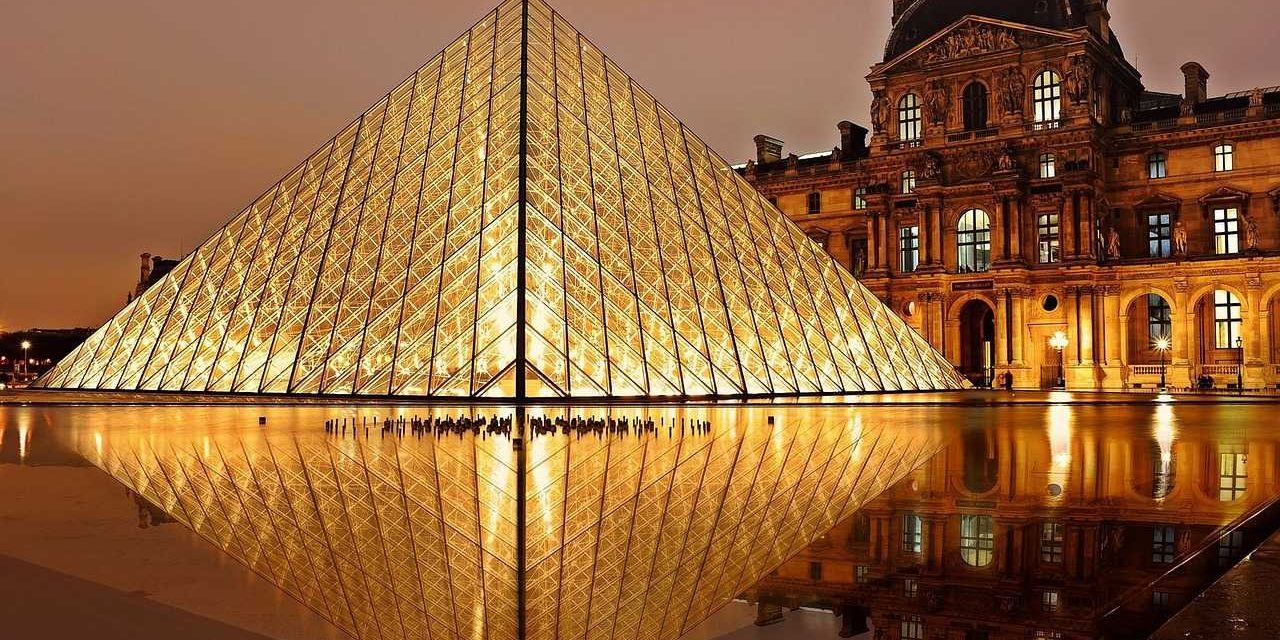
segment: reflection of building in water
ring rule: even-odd
[[[780,614],[780,606],[818,606],[843,612],[845,633],[861,632],[868,616],[879,640],[1095,638],[1105,629],[1146,629],[1175,612],[1274,529],[1242,528],[1217,539],[1221,527],[1272,502],[1277,492],[1276,440],[1219,439],[1207,432],[1176,432],[1169,408],[1156,410],[1151,429],[1071,432],[1061,416],[1050,412],[1044,429],[1001,427],[969,430],[942,453],[847,520],[757,586],[763,620]],[[1076,407],[1075,418],[1082,423],[1090,418]],[[1173,569],[1189,557],[1186,568]]]

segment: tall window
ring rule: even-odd
[[[1043,128],[1057,128],[1060,119],[1062,104],[1061,93],[1062,89],[1058,74],[1047,69],[1035,77],[1033,88],[1033,97],[1034,119],[1038,129]]]
[[[964,126],[966,131],[976,131],[988,128],[989,106],[989,93],[987,87],[979,82],[973,82],[966,86],[963,92],[963,106]]]
[[[1219,500],[1226,502],[1235,501],[1244,495],[1247,485],[1247,475],[1246,471],[1247,455],[1243,453],[1220,453],[1219,480]]]
[[[1163,297],[1157,294],[1148,294],[1147,299],[1148,321],[1148,346],[1152,345],[1159,340],[1171,338],[1172,318],[1170,305]]]
[[[964,273],[975,272],[983,272],[989,269],[991,253],[991,230],[988,213],[979,209],[970,209],[961,216],[957,229],[958,262],[959,270]]]
[[[1059,611],[1060,596],[1060,592],[1056,591],[1044,591],[1041,600],[1042,610],[1046,613],[1055,613]]]
[[[1152,547],[1152,562],[1158,564],[1170,564],[1174,561],[1176,554],[1176,548],[1175,531],[1174,527],[1157,525],[1153,528]]]
[[[906,226],[900,228],[899,242],[900,254],[900,269],[902,273],[910,273],[915,272],[919,264],[920,244],[920,230],[918,226]]]
[[[811,581],[821,581],[823,574],[823,566],[821,562],[809,562],[809,576]]]
[[[1039,175],[1041,179],[1056,178],[1056,156],[1052,153],[1044,153],[1039,156]]]
[[[916,173],[914,170],[906,170],[901,175],[901,192],[904,194],[911,194],[915,192],[917,182]]]
[[[1052,264],[1060,261],[1060,218],[1058,213],[1040,214],[1037,219],[1037,230],[1039,253],[1039,260],[1041,264]]]
[[[1167,154],[1163,152],[1153,152],[1148,157],[1148,173],[1149,179],[1161,179],[1166,178],[1168,174],[1167,161]]]
[[[855,582],[858,584],[868,584],[870,577],[870,567],[867,565],[857,565],[855,568]]]
[[[858,211],[865,210],[868,208],[866,196],[867,196],[867,188],[864,186],[858,186],[853,193],[853,209]]]
[[[817,214],[821,213],[821,192],[813,192],[808,194],[807,205],[808,214]]]
[[[901,621],[900,628],[900,640],[924,640],[924,626],[919,616],[912,615],[905,618]]]
[[[903,528],[902,551],[909,553],[922,553],[922,525],[920,517],[915,514],[904,514],[903,521]]]
[[[905,142],[918,142],[923,136],[923,110],[918,97],[914,93],[909,93],[901,98],[898,104],[898,116],[899,140]]]
[[[960,548],[962,560],[968,565],[976,567],[984,567],[992,563],[994,552],[994,524],[992,516],[966,515],[960,515]]]
[[[1239,210],[1235,207],[1218,207],[1213,210],[1214,227],[1215,255],[1226,255],[1238,253],[1240,246],[1239,221]]]
[[[1058,522],[1046,522],[1042,524],[1041,545],[1041,562],[1048,564],[1062,564],[1064,556],[1065,533],[1063,524]]]
[[[1147,225],[1149,248],[1149,256],[1159,258],[1169,257],[1171,253],[1172,227],[1171,222],[1172,214],[1165,212],[1147,214]]]
[[[1238,297],[1233,292],[1222,290],[1215,290],[1214,296],[1215,343],[1217,349],[1236,349],[1236,339],[1242,335],[1242,306]]]
[[[1228,143],[1224,143],[1214,147],[1213,151],[1215,163],[1215,172],[1229,172],[1234,170],[1234,146]]]

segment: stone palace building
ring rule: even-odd
[[[737,169],[978,384],[988,384],[1011,372],[1017,387],[1088,389],[1154,388],[1164,373],[1170,386],[1275,387],[1280,375],[1280,86],[1212,96],[1208,71],[1195,61],[1184,64],[1185,88],[1181,95],[1148,91],[1111,28],[1106,0],[894,0],[893,24],[883,58],[867,78],[874,95],[868,128],[840,122],[840,146],[828,153],[787,155],[780,140],[757,135],[757,158]]]

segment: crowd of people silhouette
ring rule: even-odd
[[[452,416],[420,417],[415,415],[410,417],[345,417],[325,420],[324,431],[332,437],[369,437],[376,432],[380,438],[393,437],[438,437],[471,435],[483,438],[491,436],[512,436],[515,418],[511,416]],[[594,435],[598,437],[624,437],[631,435],[655,434],[665,430],[670,437],[678,430],[681,435],[709,434],[712,428],[709,421],[684,418],[661,418],[656,422],[650,417],[593,417],[538,416],[526,419],[529,437],[556,435]]]

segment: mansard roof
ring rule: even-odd
[[[1065,30],[1086,27],[1084,0],[1047,0],[1043,2],[1033,2],[1026,0],[915,0],[895,23],[886,45],[884,61],[888,62],[907,52],[968,15],[974,15],[1045,28]],[[1119,45],[1113,35],[1111,45],[1119,53]]]

